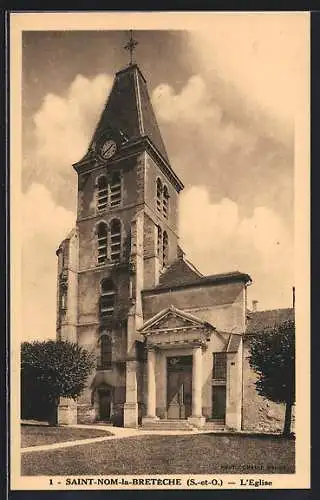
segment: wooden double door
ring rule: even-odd
[[[185,419],[192,415],[192,356],[181,356],[177,357],[167,357],[167,419]]]

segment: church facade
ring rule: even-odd
[[[85,156],[73,166],[78,176],[77,218],[75,228],[58,247],[57,320],[57,338],[76,342],[97,355],[97,365],[82,396],[76,401],[62,400],[59,409],[59,422],[67,424],[103,421],[127,427],[168,428],[212,428],[277,430],[281,428],[284,411],[282,406],[264,400],[255,392],[255,377],[248,364],[249,339],[256,326],[270,325],[293,316],[293,309],[255,312],[247,309],[247,288],[251,282],[250,275],[238,271],[204,277],[187,259],[179,244],[178,225],[178,200],[183,184],[171,166],[150,99],[145,78],[135,63],[115,74],[113,86]]]

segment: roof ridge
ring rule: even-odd
[[[281,308],[266,309],[255,311],[249,310],[248,313],[251,314],[255,314],[271,312],[277,311],[294,310],[294,308],[292,307],[285,307]]]
[[[192,271],[196,272],[199,276],[200,277],[205,276],[194,266],[195,265],[190,262],[192,261],[190,261],[184,257],[184,254],[181,259],[187,264]]]

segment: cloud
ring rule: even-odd
[[[182,246],[193,263],[205,274],[209,274],[237,270],[250,274],[254,282],[249,294],[261,302],[261,308],[291,307],[291,291],[293,284],[293,261],[292,240],[284,222],[277,214],[267,207],[256,207],[250,217],[241,217],[237,203],[225,197],[218,203],[211,203],[206,187],[197,186],[187,189],[181,194],[180,203],[180,236]]]
[[[25,329],[22,333],[23,340],[53,338],[55,337],[56,312],[55,308],[56,300],[57,259],[55,252],[61,241],[74,225],[75,213],[55,204],[48,189],[42,185],[34,183],[22,197],[22,296],[23,300],[22,305],[23,325]]]
[[[249,114],[253,115],[257,106],[269,118],[277,120],[272,125],[276,127],[278,136],[287,139],[288,127],[291,132],[294,118],[304,86],[303,82],[308,71],[307,43],[301,43],[308,38],[308,16],[304,15],[269,13],[247,15],[243,16],[240,12],[223,16],[213,16],[211,22],[211,29],[194,30],[189,32],[189,38],[190,48],[194,50],[198,62],[197,69],[214,80],[218,77],[233,86],[233,90],[239,92],[246,98]]]
[[[240,147],[248,153],[248,150],[252,150],[256,144],[256,136],[243,127],[239,127],[235,122],[225,116],[224,112],[220,105],[216,102],[212,90],[208,84],[200,74],[194,74],[186,83],[179,93],[175,93],[173,88],[167,84],[161,84],[156,87],[152,94],[152,101],[160,121],[164,123],[179,124],[180,127],[187,127],[201,131],[201,140],[214,145],[215,151],[225,152],[235,147]]]
[[[209,119],[219,123],[221,119],[222,110],[212,102],[210,103],[209,95],[207,91],[206,85],[203,79],[200,75],[193,75],[188,81],[179,94],[175,94],[173,88],[167,84],[160,84],[154,90],[152,96],[153,103],[158,115],[159,119],[165,122],[172,122],[176,123],[180,120],[189,123],[197,125]]]
[[[31,122],[24,122],[23,181],[24,191],[33,182],[37,182],[49,188],[54,200],[70,209],[74,208],[76,200],[76,175],[72,167],[73,163],[80,160],[86,152],[113,80],[107,75],[102,74],[90,79],[78,74],[63,95],[58,95],[51,93],[46,95],[39,110],[33,116]]]
[[[81,159],[87,148],[105,101],[113,80],[107,75],[99,75],[90,80],[78,74],[68,89],[65,97],[61,97],[54,94],[47,94],[40,109],[34,116],[35,134],[37,145],[37,155],[39,160],[46,168],[49,164],[54,166],[56,170]]]

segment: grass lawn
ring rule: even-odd
[[[194,474],[229,473],[293,473],[295,468],[295,441],[277,436],[270,436],[202,434],[198,435],[165,436],[161,435],[139,436],[96,443],[51,451],[45,451],[22,454],[22,475],[98,475],[121,474],[183,474],[190,473]]]
[[[91,438],[112,435],[112,433],[104,430],[89,429],[61,427],[53,427],[42,425],[21,425],[21,448],[40,445],[44,445],[75,440]]]

